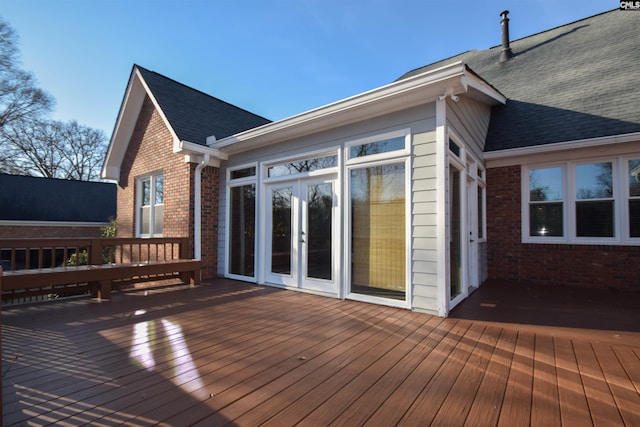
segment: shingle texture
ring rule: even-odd
[[[506,105],[494,107],[484,151],[493,151],[629,133],[640,132],[640,89],[638,69],[640,65],[640,12],[614,10],[511,42],[511,47],[515,56],[507,62],[499,63],[501,46],[479,51],[469,51],[456,56],[406,73],[400,79],[416,75],[456,61],[463,61],[474,71],[508,98]],[[523,17],[511,16],[511,30]]]
[[[0,174],[0,220],[33,221],[97,222],[108,222],[110,217],[116,217],[116,184],[97,182],[75,181],[34,177]]]
[[[214,135],[218,140],[240,132],[269,123],[268,119],[261,117],[161,75],[136,65],[142,76],[179,139],[185,141],[205,145],[207,137]]]

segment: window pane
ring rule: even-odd
[[[640,237],[640,199],[635,200],[629,200],[629,211],[630,233],[630,237]]]
[[[163,205],[159,205],[154,208],[154,233],[155,235],[162,234],[163,232],[163,217],[164,207]]]
[[[405,172],[404,163],[375,166],[351,171],[351,248],[352,252],[351,279],[351,292],[402,300],[405,300],[406,250],[405,235],[406,231],[405,218]]]
[[[146,206],[141,208],[141,234],[145,234],[145,235],[150,233],[151,213],[151,208],[148,206]]]
[[[308,159],[285,163],[278,165],[272,166],[268,168],[268,176],[271,177],[284,176],[313,171],[328,168],[336,167],[338,162],[337,155],[332,155],[323,157]]]
[[[460,157],[460,148],[453,140],[449,139],[449,150],[458,157]]]
[[[630,197],[640,197],[640,159],[629,160],[629,181]]]
[[[548,201],[561,200],[563,199],[562,182],[562,167],[552,167],[554,168],[535,169],[529,170],[530,201]]]
[[[583,200],[588,199],[594,199],[611,198],[613,195],[613,185],[612,162],[600,163],[578,165],[576,168],[576,197]]]
[[[144,206],[148,206],[152,203],[151,202],[150,180],[144,180],[146,181],[142,181],[142,201],[141,205]]]
[[[271,272],[281,274],[291,274],[292,240],[292,202],[293,192],[291,187],[274,190],[272,194],[272,219]]]
[[[563,203],[540,203],[538,204],[530,204],[530,209],[529,213],[530,219],[530,227],[529,236],[563,236]]]
[[[587,201],[585,202],[576,202],[576,215],[577,237],[614,237],[614,201]]]
[[[230,273],[250,277],[254,277],[255,219],[255,184],[230,188],[230,198],[231,210],[230,214],[229,263],[229,269]]]
[[[307,187],[307,261],[307,277],[332,280],[332,246],[332,229],[333,187],[332,183],[313,184]]]
[[[404,150],[405,146],[405,136],[396,137],[396,138],[359,145],[353,146],[350,149],[350,157],[354,158],[389,152],[399,150]]]
[[[159,176],[155,177],[155,203],[156,205],[161,204],[163,204],[164,182],[163,176]]]
[[[256,175],[256,168],[254,167],[250,167],[248,168],[241,169],[235,170],[230,172],[230,175],[231,179],[236,179],[254,176]]]

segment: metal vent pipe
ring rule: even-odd
[[[509,32],[509,20],[507,16],[509,12],[507,9],[500,14],[502,18],[501,22],[502,34],[502,47],[499,62],[503,62],[507,61],[514,56],[514,55],[510,47]]]

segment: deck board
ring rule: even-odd
[[[587,329],[469,319],[444,319],[400,309],[328,298],[220,279],[196,288],[180,288],[143,293],[138,291],[115,293],[112,302],[97,304],[86,299],[2,308],[3,425],[180,426],[191,425],[280,426],[296,425],[373,426],[410,425],[640,425],[640,332],[631,330],[626,319],[623,330]]]

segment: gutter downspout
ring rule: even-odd
[[[194,206],[194,258],[201,261],[201,237],[202,233],[201,228],[201,180],[202,170],[208,165],[212,157],[208,154],[204,154],[203,160],[195,167],[194,190],[194,199],[195,197]]]

